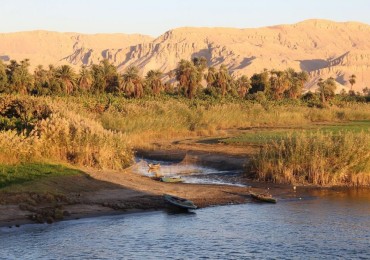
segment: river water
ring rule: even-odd
[[[296,196],[280,195],[278,204],[269,204],[253,203],[204,208],[188,213],[153,212],[118,215],[65,221],[49,225],[25,225],[18,228],[0,228],[0,259],[249,259],[370,259],[370,190],[308,190],[302,191],[298,188]]]

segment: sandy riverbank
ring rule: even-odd
[[[167,206],[162,195],[166,193],[190,199],[200,207],[230,204],[244,203],[248,201],[249,187],[237,187],[226,185],[180,184],[162,183],[140,175],[131,168],[124,171],[107,171],[92,169],[81,169],[87,174],[79,176],[67,176],[50,178],[34,185],[31,190],[37,190],[37,184],[55,192],[45,194],[36,192],[28,192],[27,187],[20,192],[0,192],[0,226],[10,226],[36,222],[52,222],[64,219],[72,219],[91,216],[129,212],[136,210],[164,210]],[[221,159],[219,155],[213,158],[215,162]],[[225,155],[223,160],[231,160]]]
[[[140,175],[132,167],[122,171],[99,170],[84,168],[85,175],[49,178],[32,185],[29,192],[27,186],[16,192],[0,192],[0,226],[11,226],[34,222],[39,223],[94,216],[148,210],[164,210],[168,206],[161,195],[165,193],[190,199],[200,208],[209,206],[245,203],[251,200],[249,196],[250,191],[256,192],[265,191],[267,185],[252,185],[259,188],[240,187],[225,185],[185,184],[186,183],[175,184],[158,182],[148,177]],[[196,143],[193,139],[182,142],[164,144],[156,150],[148,151],[138,151],[137,156],[154,159],[180,161],[187,155],[191,158],[192,162],[200,165],[213,167],[220,170],[242,170],[248,159],[247,152],[211,142]],[[37,192],[37,190],[45,190],[44,186],[51,192],[46,194]],[[274,195],[274,190],[269,191]]]

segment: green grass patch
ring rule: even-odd
[[[326,125],[324,126],[318,127],[318,129],[323,131],[326,132],[336,133],[343,132],[351,132],[358,133],[362,131],[366,131],[370,129],[370,120],[365,120],[363,121],[353,121],[341,124]]]
[[[11,185],[24,183],[41,179],[43,178],[59,176],[67,176],[72,175],[81,174],[82,172],[78,170],[69,168],[62,165],[47,164],[39,163],[26,163],[28,164],[8,165],[0,165],[0,189]]]
[[[279,131],[275,130],[259,130],[261,131],[256,131],[245,133],[239,136],[228,138],[221,141],[227,144],[253,144],[257,145],[266,143],[273,140],[277,140],[282,138],[282,137],[286,136],[289,131],[290,130],[283,130]]]
[[[289,135],[295,136],[299,133],[304,132],[310,134],[314,133],[318,131],[334,135],[338,135],[340,133],[347,133],[345,132],[357,133],[369,131],[370,127],[370,120],[366,120],[362,121],[353,121],[341,124],[325,125],[315,125],[311,127],[307,127],[300,129],[277,129],[253,131],[245,133],[239,136],[228,138],[221,141],[227,144],[233,144],[246,145],[250,144],[255,145],[259,145],[264,144],[271,141],[277,141],[282,139]]]

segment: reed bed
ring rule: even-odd
[[[342,132],[336,133],[319,131],[314,133],[310,132],[302,132],[288,135],[278,140],[272,141],[262,147],[260,151],[252,160],[252,169],[257,179],[263,181],[268,181],[277,183],[300,184],[311,184],[323,186],[330,186],[334,185],[347,186],[370,186],[370,131],[352,132]]]

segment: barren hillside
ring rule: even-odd
[[[68,63],[77,67],[83,64],[87,65],[98,62],[104,58],[108,58],[122,70],[131,65],[137,65],[144,73],[151,69],[158,68],[166,72],[175,68],[180,59],[189,59],[195,56],[206,56],[209,65],[217,66],[223,63],[236,75],[244,74],[251,75],[264,69],[284,69],[291,67],[297,70],[305,70],[309,72],[312,78],[307,88],[313,87],[317,78],[333,76],[341,85],[349,86],[348,79],[349,75],[355,74],[358,80],[353,89],[360,90],[370,83],[370,25],[353,22],[340,23],[324,20],[309,20],[291,25],[281,25],[269,27],[250,29],[216,28],[180,28],[168,31],[156,39],[140,35],[107,34],[87,35],[72,33],[60,33],[40,31],[5,34],[0,34],[0,57],[4,60],[30,58],[33,65],[41,64],[45,65],[52,64]]]

